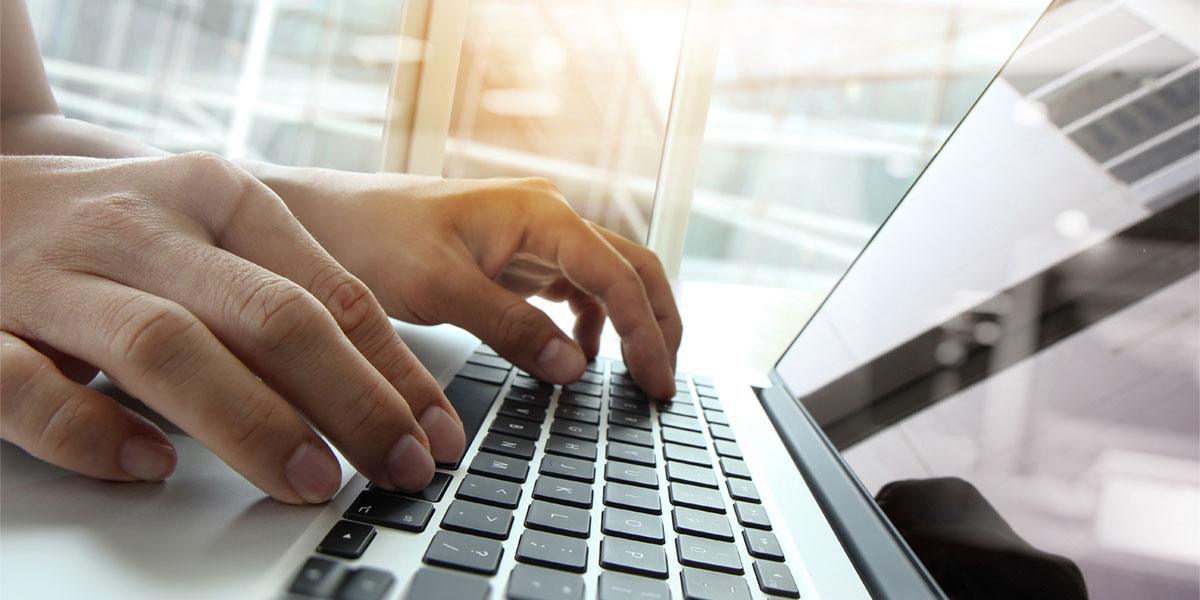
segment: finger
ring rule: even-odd
[[[176,303],[93,276],[73,275],[67,284],[61,284],[45,292],[45,306],[72,306],[73,310],[50,313],[56,318],[49,319],[34,306],[7,307],[6,319],[27,331],[12,330],[23,337],[37,337],[40,341],[104,369],[126,391],[163,415],[222,458],[225,462],[271,496],[292,503],[325,501],[335,493],[340,483],[340,467],[329,449],[290,406],[235,358],[192,314]]]
[[[9,332],[0,332],[0,361],[4,366],[0,374],[0,436],[23,448],[35,457],[64,468],[97,478],[122,481],[140,480],[159,481],[170,475],[176,465],[176,454],[166,435],[150,422],[105,395],[70,380],[59,371],[52,360]]]
[[[604,325],[607,319],[604,309],[593,297],[578,289],[568,279],[560,279],[540,294],[544,298],[554,301],[567,301],[576,319],[573,330],[573,336],[585,354],[590,359],[599,355],[600,340]]]

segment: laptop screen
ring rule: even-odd
[[[1078,1],[1052,6],[779,362],[775,370],[827,433],[871,493],[878,494],[886,513],[890,483],[964,481],[998,514],[1013,536],[1055,565],[1075,565],[1091,598],[1196,597],[1200,547],[1200,292],[1197,215],[1200,211],[1200,64],[1196,31],[1200,11],[1195,3]],[[949,593],[956,582],[942,580],[953,568],[925,562]],[[909,543],[923,560],[933,555],[928,536]],[[962,548],[940,537],[934,549]]]

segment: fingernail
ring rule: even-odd
[[[168,446],[144,437],[136,436],[128,439],[124,442],[119,453],[119,462],[123,470],[131,476],[140,480],[151,481],[159,481],[167,477],[172,472],[175,461],[175,451]]]
[[[579,376],[586,365],[586,358],[571,345],[559,338],[554,337],[543,348],[538,357],[538,364],[549,379],[556,382],[565,382]]]
[[[322,503],[331,498],[340,484],[340,466],[329,456],[322,452],[310,442],[305,442],[294,452],[285,466],[285,475],[294,490],[308,503]]]
[[[462,427],[441,407],[434,405],[426,409],[419,420],[419,424],[426,434],[430,442],[431,453],[436,461],[446,463],[455,461],[461,456],[465,449],[465,435]]]
[[[429,452],[412,434],[403,437],[393,448],[388,459],[387,467],[390,478],[402,491],[416,491],[422,489],[431,481],[435,469],[434,461]]]

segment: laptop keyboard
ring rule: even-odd
[[[483,599],[495,596],[517,600],[667,600],[672,595],[666,580],[675,575],[687,600],[738,600],[760,594],[797,599],[799,592],[711,380],[702,376],[679,375],[674,401],[651,404],[619,361],[591,362],[581,381],[562,387],[538,381],[483,346],[472,356],[445,391],[464,422],[469,449],[478,435],[483,436],[463,475],[459,464],[441,465],[428,487],[411,495],[389,492],[367,484],[290,583],[292,596],[342,600],[378,600],[395,597],[395,585],[407,586],[399,597],[408,600]],[[390,571],[344,562],[361,557],[378,534],[377,527],[417,534],[436,527],[412,582],[398,583]],[[497,596],[490,579],[502,568],[506,541],[517,538],[506,588]],[[598,565],[600,575],[589,585],[582,574]],[[589,556],[589,540],[599,538],[597,556]],[[522,497],[530,479],[533,483],[529,497]],[[495,416],[484,423],[497,401]]]

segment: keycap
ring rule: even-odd
[[[703,385],[713,387],[714,383],[710,377],[699,375],[693,375],[692,380],[698,385]]]
[[[541,434],[541,426],[537,424],[507,416],[499,415],[493,419],[489,429],[490,432],[501,433],[532,440],[537,440]]]
[[[496,355],[482,354],[477,353],[468,358],[467,363],[476,364],[489,367],[508,370],[513,366],[508,361]]]
[[[318,557],[309,557],[301,568],[289,588],[291,593],[322,598],[332,597],[335,592],[342,583],[347,573],[346,567],[340,562],[330,559]]]
[[[761,561],[756,560],[752,565],[760,588],[764,593],[794,598],[800,597],[798,588],[787,566],[781,563]]]
[[[550,569],[535,566],[518,564],[511,572],[506,593],[507,600],[583,600],[585,585],[583,577]]]
[[[784,560],[784,556],[780,545],[774,534],[770,532],[750,529],[745,529],[743,532],[743,537],[750,555],[755,557],[778,561]]]
[[[700,405],[705,410],[723,411],[723,407],[719,400],[710,397],[700,396]]]
[[[716,475],[711,468],[675,462],[668,462],[666,465],[666,476],[669,481],[687,483],[716,489],[718,486]]]
[[[620,425],[648,431],[652,431],[652,423],[648,415],[638,414],[615,410],[610,410],[608,421],[610,425]]]
[[[739,446],[735,442],[727,440],[721,440],[719,439],[714,441],[714,445],[717,453],[719,456],[739,459],[744,458]]]
[[[745,479],[730,478],[726,480],[726,485],[730,495],[734,500],[739,500],[757,503],[762,501],[753,482]]]
[[[522,402],[510,400],[506,400],[501,405],[497,412],[501,415],[510,416],[519,419],[529,421],[535,423],[543,423],[547,414],[545,408],[536,406]]]
[[[541,462],[539,469],[539,474],[557,476],[584,482],[591,483],[595,480],[595,467],[594,463],[577,459],[550,455],[546,455]]]
[[[727,517],[723,515],[681,507],[672,508],[672,519],[675,532],[694,535],[730,542],[734,540],[733,532]]]
[[[513,513],[509,510],[469,501],[456,499],[448,507],[441,523],[441,528],[503,540],[508,538],[514,520]]]
[[[708,449],[703,434],[670,427],[664,427],[660,429],[662,440],[667,443],[674,443],[704,449]]]
[[[600,359],[593,359],[586,364],[586,372],[603,375],[605,372],[607,361]]]
[[[750,479],[751,475],[744,461],[737,459],[722,457],[720,461],[722,472],[728,477],[735,478]]]
[[[559,398],[559,406],[575,406],[592,410],[599,410],[602,405],[601,399],[583,394],[579,394],[568,392],[563,392]]]
[[[669,461],[673,461],[708,467],[712,466],[711,456],[707,450],[678,444],[664,443],[663,448],[664,458]]]
[[[395,580],[394,575],[386,571],[368,567],[362,567],[350,573],[335,596],[333,600],[381,600],[391,587]]]
[[[536,447],[534,441],[504,434],[491,432],[487,434],[481,443],[481,450],[530,461],[534,455]]]
[[[604,487],[604,494],[603,501],[605,506],[622,508],[654,514],[661,514],[661,503],[658,491],[649,489],[641,488],[619,483],[606,483]]]
[[[660,517],[608,506],[602,513],[602,530],[604,534],[622,537],[650,543],[661,544],[665,543],[665,537],[663,523]]]
[[[560,419],[556,419],[552,424],[550,429],[551,433],[562,435],[593,442],[598,441],[599,435],[598,427],[584,423]]]
[[[660,413],[665,413],[674,414],[685,417],[689,417],[696,418],[697,412],[693,404],[676,400],[664,402],[659,404],[659,409]]]
[[[520,485],[477,475],[467,475],[457,490],[455,498],[471,500],[511,509],[515,509],[521,496],[521,489]]]
[[[600,574],[598,582],[598,600],[669,600],[670,590],[666,582],[649,579],[617,572],[605,571]]]
[[[548,437],[545,448],[546,453],[592,461],[596,460],[598,452],[596,444],[591,442],[553,434]]]
[[[710,385],[702,384],[697,384],[696,386],[697,394],[703,397],[719,398],[715,389],[715,388]]]
[[[445,395],[455,409],[463,424],[466,441],[466,447],[470,447],[473,440],[489,412],[492,404],[500,391],[500,386],[463,378],[455,377],[445,389]]]
[[[519,483],[525,481],[529,470],[529,463],[523,460],[480,451],[475,455],[468,469],[469,474],[482,475]]]
[[[606,452],[606,457],[611,460],[615,460],[648,466],[652,467],[656,465],[656,460],[652,449],[614,441],[610,441],[607,445]]]
[[[391,491],[376,487],[374,484],[368,484],[367,489],[380,492],[396,494],[415,498],[434,503],[440,501],[450,482],[452,476],[448,473],[437,471],[428,485],[421,490],[414,492]]]
[[[680,483],[669,483],[668,494],[672,505],[683,506],[712,512],[725,513],[725,508],[720,493],[716,490]]]
[[[681,572],[681,580],[686,600],[750,600],[751,596],[749,586],[743,578],[692,568],[684,568]]]
[[[617,397],[611,397],[609,403],[610,410],[618,410],[641,415],[649,416],[650,412],[650,408],[648,402]]]
[[[498,352],[489,346],[485,344],[481,344],[475,348],[475,353],[480,354],[494,356],[499,356]]]
[[[607,462],[605,466],[605,481],[626,483],[649,488],[658,488],[658,477],[656,471],[652,468],[616,462]]]
[[[505,399],[514,401],[523,402],[538,407],[545,408],[549,406],[550,402],[551,394],[548,392],[524,389],[514,387],[505,395]]]
[[[600,551],[600,564],[603,568],[621,571],[634,574],[664,579],[668,576],[666,550],[661,546],[615,537],[604,537],[601,542]]]
[[[729,425],[729,420],[725,413],[719,411],[709,410],[705,410],[704,413],[706,421],[711,424]]]
[[[613,360],[610,363],[610,373],[613,375],[614,379],[620,376],[628,376],[628,369],[621,361]]]
[[[608,426],[607,435],[608,440],[615,441],[652,448],[654,444],[654,438],[650,432],[617,425]]]
[[[467,363],[459,372],[457,376],[471,379],[494,384],[501,384],[508,378],[508,370]]]
[[[416,532],[423,531],[433,514],[433,505],[422,501],[385,493],[363,490],[344,514],[344,518],[386,527]]]
[[[739,575],[744,572],[737,548],[734,544],[688,535],[680,534],[676,539],[677,554],[681,563],[685,565]]]
[[[331,529],[316,549],[320,553],[352,559],[359,558],[376,535],[375,529],[369,525],[340,519]]]
[[[624,385],[614,385],[610,387],[609,394],[613,397],[619,397],[647,403],[648,399],[644,392],[637,388]]]
[[[587,558],[587,546],[585,540],[539,531],[527,531],[521,536],[516,553],[517,560],[522,562],[582,573],[586,568]]]
[[[472,575],[461,574],[456,572],[426,567],[420,567],[412,579],[404,600],[487,600],[490,595],[491,589],[490,583],[485,579]]]
[[[550,394],[554,391],[554,384],[548,382],[542,381],[527,375],[515,377],[513,387],[539,392]]]
[[[596,384],[603,384],[604,378],[601,371],[597,372],[589,370],[587,370],[580,376],[580,381]]]
[[[491,575],[497,572],[503,550],[501,542],[463,533],[441,530],[435,534],[423,558],[424,563]]]
[[[568,391],[590,395],[598,397],[602,395],[603,389],[602,385],[580,381],[564,386],[564,389]]]
[[[710,425],[709,427],[710,433],[714,439],[722,439],[732,441],[736,441],[736,439],[731,428],[725,425]]]
[[[735,501],[734,506],[738,521],[742,526],[770,530],[771,525],[766,513],[765,508],[760,505],[752,504],[745,502]]]
[[[569,405],[560,404],[555,411],[555,417],[558,418],[577,421],[593,425],[598,425],[600,421],[600,411],[592,409]]]
[[[698,432],[702,432],[702,427],[698,419],[694,417],[683,416],[670,413],[659,413],[660,424],[666,427],[673,427],[690,431]]]
[[[551,476],[539,476],[535,482],[533,493],[534,498],[582,508],[590,508],[592,504],[593,492],[590,485]]]
[[[591,517],[588,511],[584,509],[574,508],[535,499],[529,506],[525,522],[526,527],[574,537],[585,538],[590,534]]]

